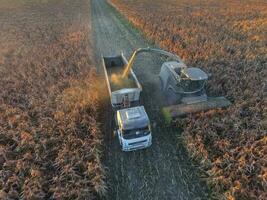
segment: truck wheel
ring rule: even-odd
[[[117,134],[117,131],[115,129],[112,134],[112,138],[115,138]]]

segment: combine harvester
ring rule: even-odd
[[[143,90],[139,82],[134,73],[131,69],[128,70],[128,74],[123,79],[121,75],[128,64],[127,59],[122,55],[118,56],[110,57],[102,57],[103,66],[110,97],[112,107],[115,114],[116,128],[115,132],[118,137],[121,146],[123,151],[129,151],[146,148],[152,145],[152,137],[150,125],[150,121],[144,107],[140,105],[140,92]]]
[[[167,101],[169,106],[163,108],[162,110],[166,120],[169,122],[178,117],[183,117],[189,114],[194,113],[205,111],[212,109],[221,108],[227,107],[231,105],[230,101],[223,97],[207,97],[205,90],[205,85],[209,77],[205,72],[198,68],[192,67],[187,67],[180,57],[169,52],[163,50],[150,48],[140,48],[134,52],[130,59],[128,64],[123,73],[122,77],[127,77],[132,68],[135,59],[138,54],[143,53],[154,53],[168,57],[169,61],[162,64],[159,76],[161,84],[161,89]]]

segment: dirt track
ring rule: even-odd
[[[155,57],[150,56],[146,56],[146,59],[137,59],[134,69],[143,87],[142,99],[151,120],[155,126],[153,129],[153,143],[151,148],[144,150],[127,153],[121,152],[116,139],[111,137],[112,129],[112,125],[106,121],[107,138],[106,138],[108,145],[106,157],[106,164],[108,168],[108,184],[109,188],[108,199],[161,199],[174,199],[178,200],[209,199],[206,186],[200,180],[196,174],[196,169],[188,159],[187,154],[182,145],[177,146],[179,138],[179,131],[171,129],[164,125],[159,111],[161,106],[165,103],[158,88],[158,75],[160,68],[160,60],[152,62]],[[92,28],[93,28],[96,53],[100,65],[100,55],[113,55],[118,54],[123,50],[128,59],[135,48],[151,46],[147,40],[127,23],[125,19],[103,0],[92,0]],[[109,120],[110,122],[112,118],[111,114]],[[100,73],[102,68],[99,68]]]

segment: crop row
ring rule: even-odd
[[[106,188],[104,181],[105,172],[101,164],[102,137],[97,123],[100,106],[97,85],[98,79],[94,71],[94,65],[90,42],[90,4],[88,0],[74,1],[68,0],[26,1],[13,1],[3,0],[0,6],[0,103],[0,199],[94,199],[99,195],[104,195]]]

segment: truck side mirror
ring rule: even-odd
[[[117,134],[117,129],[115,129],[114,131],[113,129],[112,138],[115,138]]]

